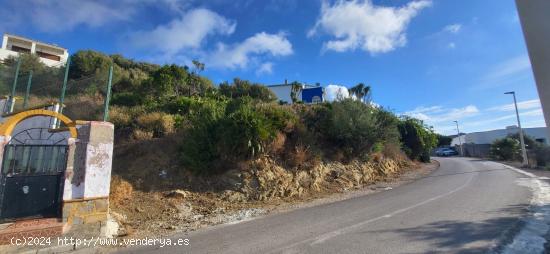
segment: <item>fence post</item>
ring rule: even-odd
[[[59,113],[62,113],[66,89],[67,86],[68,76],[70,66],[70,62],[71,58],[69,56],[67,59],[65,71],[64,76],[63,84],[60,98],[59,103]]]
[[[30,94],[30,90],[32,81],[33,72],[34,71],[30,70],[27,84],[26,91],[24,99],[23,107],[24,109],[27,108],[29,95]]]
[[[14,77],[14,81],[12,87],[10,99],[9,111],[10,113],[13,112],[14,107],[15,103],[15,97],[16,89],[19,73],[21,62],[21,56],[19,56],[16,67],[15,75]]]
[[[113,64],[112,63],[109,69],[109,72],[107,88],[107,92],[106,94],[104,107],[103,122],[108,121],[109,115],[109,106],[111,93],[112,83],[113,68]]]

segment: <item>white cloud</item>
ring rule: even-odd
[[[501,63],[497,64],[488,70],[488,71],[480,80],[479,85],[474,88],[478,89],[484,89],[497,87],[506,84],[513,82],[519,82],[529,77],[531,68],[529,57],[525,54],[523,55],[508,59]]]
[[[325,89],[325,100],[328,101],[332,101],[344,99],[350,97],[348,89],[344,86],[329,84]]]
[[[208,35],[230,35],[235,31],[236,23],[225,18],[207,9],[194,9],[184,13],[178,18],[173,20],[167,24],[161,25],[149,31],[141,31],[133,33],[130,37],[132,44],[136,47],[146,49],[152,51],[159,51],[164,54],[173,55],[185,49],[199,49]]]
[[[516,124],[516,115],[513,105],[508,104],[488,108],[482,111],[472,104],[461,108],[445,108],[440,106],[422,107],[418,107],[415,109],[402,114],[422,120],[427,124],[433,126],[437,132],[444,134],[456,134],[456,125],[452,122],[458,119],[461,132],[467,132],[482,131],[505,128],[507,126]],[[536,126],[544,126],[543,112],[537,99],[520,102],[518,104],[522,126],[524,122],[529,123],[527,126],[533,127]]]
[[[454,34],[457,34],[462,29],[462,25],[460,24],[452,24],[444,27],[443,31]]]
[[[261,64],[256,72],[256,75],[261,76],[259,75],[268,74],[272,74],[273,72],[273,63],[271,62],[267,62],[262,64]]]
[[[136,12],[136,6],[130,1],[97,1],[75,0],[59,0],[53,1],[31,0],[19,0],[15,1],[5,1],[0,9],[0,23],[2,23],[4,29],[15,29],[20,28],[25,25],[31,25],[32,28],[43,32],[54,33],[67,31],[81,25],[95,28],[103,26],[113,22],[130,20]]]
[[[520,116],[543,116],[543,113],[542,108],[540,108],[538,109],[529,111],[521,113],[520,112]]]
[[[417,118],[424,121],[429,124],[433,125],[444,122],[451,122],[457,120],[459,120],[479,114],[479,109],[473,105],[469,105],[462,108],[444,108],[439,106],[429,107],[419,107],[414,110],[403,113],[405,115]]]
[[[517,103],[518,106],[518,110],[525,110],[530,109],[541,108],[540,100],[538,99],[534,99],[532,100],[522,101]],[[496,111],[513,111],[515,110],[515,106],[512,102],[511,104],[508,104],[492,107],[487,110]]]
[[[406,29],[410,21],[417,15],[419,11],[431,5],[431,1],[425,0],[413,1],[402,7],[390,7],[374,5],[370,0],[360,0],[346,1],[340,0],[332,5],[325,1],[322,4],[321,13],[314,27],[308,33],[309,38],[310,37],[322,31],[335,38],[324,43],[324,50],[331,50],[339,52],[343,52],[353,50],[359,48],[372,54],[389,52],[399,47],[406,45]]]
[[[225,68],[229,69],[244,68],[248,67],[250,62],[256,61],[258,57],[267,56],[272,56],[276,57],[281,56],[287,56],[293,54],[292,44],[289,42],[284,33],[272,34],[263,32],[255,34],[254,36],[248,38],[242,42],[231,45],[227,45],[223,43],[218,43],[216,50],[210,53],[206,61],[207,65],[218,68]]]

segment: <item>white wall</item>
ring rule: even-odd
[[[504,138],[510,134],[514,134],[518,132],[518,128],[508,128],[506,129],[502,129],[483,132],[478,132],[470,133],[461,136],[462,143],[487,144],[491,144],[497,139]],[[547,128],[543,127],[537,128],[523,128],[524,135],[529,136],[535,139],[545,139],[546,144],[550,144],[550,136],[548,135]],[[458,137],[454,137],[452,141],[451,146],[459,145],[460,143]]]
[[[292,90],[292,86],[290,85],[280,85],[275,86],[269,86],[268,88],[277,96],[278,100],[287,101],[285,102],[292,103],[292,100],[290,95]]]

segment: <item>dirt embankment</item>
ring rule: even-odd
[[[404,159],[397,160],[378,154],[367,162],[353,161],[345,164],[338,162],[322,162],[308,170],[290,170],[283,167],[270,157],[263,157],[242,165],[238,168],[216,177],[196,177],[172,165],[178,165],[173,158],[177,158],[174,145],[166,145],[167,140],[157,140],[143,147],[131,146],[116,149],[114,174],[111,190],[111,205],[113,217],[121,223],[122,235],[137,237],[148,235],[163,235],[178,231],[188,231],[210,225],[239,220],[265,213],[285,206],[312,200],[382,182],[393,181],[406,172],[418,171],[421,165]]]

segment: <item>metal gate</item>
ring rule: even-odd
[[[0,176],[0,221],[7,221],[19,218],[33,218],[56,217],[60,217],[63,188],[64,174],[67,162],[68,146],[64,145],[24,144],[9,144],[5,146],[3,161]]]

